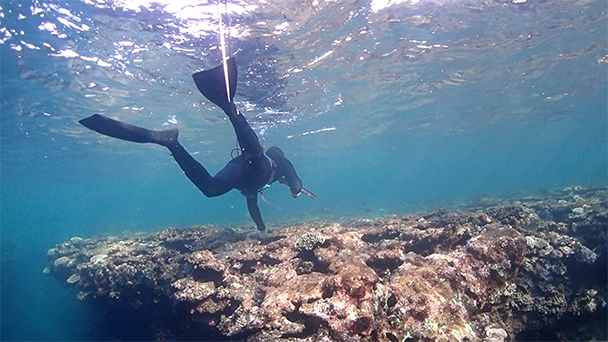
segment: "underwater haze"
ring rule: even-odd
[[[269,230],[300,222],[418,212],[472,203],[483,197],[514,197],[541,194],[567,185],[607,186],[607,135],[608,49],[606,0],[498,0],[230,1],[219,6],[229,54],[237,59],[239,76],[235,101],[266,146],[280,146],[296,168],[305,186],[320,199],[291,198],[288,188],[277,184],[263,194],[281,209],[259,202]],[[1,104],[0,109],[1,217],[1,340],[104,340],[103,313],[44,273],[47,249],[72,237],[156,231],[166,227],[205,224],[244,227],[256,231],[243,198],[236,190],[218,198],[206,198],[184,175],[167,150],[155,145],[135,144],[105,137],[80,126],[78,120],[97,113],[150,129],[179,128],[181,144],[213,174],[229,161],[237,139],[223,112],[199,94],[190,75],[221,64],[218,11],[215,1],[126,0],[0,1]]]

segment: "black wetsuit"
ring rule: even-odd
[[[257,204],[257,193],[266,186],[278,181],[289,186],[292,196],[297,197],[302,190],[302,183],[293,166],[278,147],[271,147],[264,154],[264,149],[260,144],[257,136],[241,113],[236,108],[232,102],[224,111],[229,118],[234,128],[242,154],[232,160],[221,170],[214,177],[182,147],[176,139],[163,143],[171,152],[174,158],[189,179],[208,197],[213,197],[222,195],[233,189],[237,189],[246,197],[248,210],[257,227],[261,232],[266,229]]]

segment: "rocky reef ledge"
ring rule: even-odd
[[[123,237],[105,236],[86,239],[75,237],[49,250],[47,255],[50,265],[45,271],[67,286],[79,289],[78,298],[94,303],[110,315],[117,315],[136,324],[137,335],[115,336],[119,339],[269,341],[473,341],[554,340],[607,340],[607,190],[570,187],[540,198],[529,198],[483,206],[438,211],[422,214],[353,220],[346,222],[319,222],[285,227],[271,232],[265,242],[227,228],[211,226],[165,229],[156,233]]]

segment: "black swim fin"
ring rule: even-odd
[[[198,89],[207,99],[221,108],[225,111],[228,111],[230,107],[229,105],[234,97],[237,85],[237,66],[234,57],[230,57],[227,61],[230,90],[230,98],[228,98],[225,78],[223,64],[212,69],[199,72],[196,73],[192,76]]]
[[[166,146],[171,142],[177,140],[178,136],[178,129],[175,128],[167,130],[159,131],[150,130],[140,127],[123,123],[98,114],[96,114],[79,121],[82,125],[88,128],[104,135],[123,140],[140,143],[154,143]]]

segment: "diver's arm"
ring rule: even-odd
[[[251,197],[247,197],[247,205],[250,215],[255,223],[259,231],[265,231],[266,229],[265,225],[262,218],[259,208],[257,204],[257,193],[255,196]]]
[[[302,190],[302,181],[298,176],[293,166],[287,158],[283,158],[282,165],[284,174],[284,178],[281,179],[281,183],[288,185],[290,188],[291,193],[293,197],[299,196]]]
[[[291,163],[285,156],[283,152],[280,148],[272,146],[266,151],[266,155],[270,157],[274,161],[277,166],[277,177],[273,179],[278,180],[281,184],[285,184],[289,186],[292,196],[296,197],[300,195],[302,191],[302,182],[298,176],[293,165]]]

